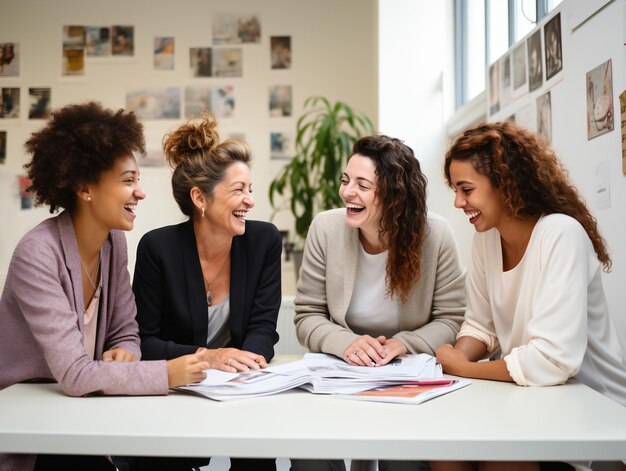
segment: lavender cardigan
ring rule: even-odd
[[[26,234],[17,245],[12,257],[0,303],[0,390],[23,381],[46,380],[57,381],[64,392],[72,397],[90,394],[121,395],[151,395],[168,393],[168,381],[165,361],[134,362],[124,363],[99,361],[103,352],[119,346],[141,358],[138,328],[135,320],[136,310],[127,267],[127,250],[124,234],[113,230],[102,248],[101,271],[103,280],[94,362],[89,358],[83,344],[83,316],[84,310],[81,265],[76,238],[69,212],[65,211],[58,216],[47,219]],[[33,469],[35,455],[0,455],[0,469]]]

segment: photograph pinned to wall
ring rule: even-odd
[[[154,70],[174,70],[175,66],[174,53],[174,48],[175,44],[174,37],[155,37],[154,44]]]
[[[112,56],[134,56],[134,26],[124,26],[118,25],[112,27],[111,33],[112,39]]]
[[[614,129],[613,102],[612,63],[610,58],[609,60],[586,73],[587,95],[587,128],[588,140],[610,131]]]
[[[511,99],[511,94],[512,90],[511,83],[511,55],[507,54],[499,60],[500,76],[500,104],[501,108],[506,107],[510,103]]]
[[[291,44],[291,36],[271,36],[270,43],[271,65],[271,69],[291,69],[291,57],[292,53]]]
[[[7,146],[7,132],[5,131],[0,131],[0,164],[4,164],[6,160]]]
[[[561,19],[560,12],[544,25],[545,56],[546,60],[546,80],[548,80],[561,71],[563,66],[562,61]]]
[[[217,118],[230,118],[234,117],[235,109],[235,104],[234,87],[230,85],[225,85],[223,86],[214,86],[212,89],[211,110]]]
[[[619,95],[621,118],[621,138],[622,160],[622,170],[623,174],[626,174],[626,91],[624,91]]]
[[[499,62],[497,61],[489,66],[489,72],[488,76],[489,80],[488,88],[489,92],[489,114],[492,115],[496,113],[500,110],[500,106],[499,89],[500,85],[499,72]]]
[[[216,14],[213,18],[213,45],[237,44],[248,43],[260,43],[261,31],[261,24],[258,15]]]
[[[17,177],[18,183],[18,195],[20,199],[20,210],[28,210],[33,208],[33,193],[28,189],[32,186],[32,181],[24,175],[20,175]]]
[[[522,91],[526,90],[523,86],[527,84],[527,74],[526,59],[527,55],[526,50],[526,42],[522,42],[521,44],[513,49],[513,91]]]
[[[63,27],[63,48],[62,75],[67,76],[79,76],[84,75],[85,69],[85,54],[86,34],[84,26],[71,25]]]
[[[280,132],[270,132],[270,160],[290,160],[293,156],[292,136],[290,133]]]
[[[14,119],[20,117],[20,88],[14,87],[1,88],[0,101],[0,118],[7,119]]]
[[[541,39],[541,30],[539,29],[527,39],[528,70],[529,82],[529,89],[531,92],[541,87],[543,80],[543,65]]]
[[[288,117],[292,115],[292,89],[291,85],[277,85],[275,86],[270,86],[269,91],[269,113],[270,117]]]
[[[173,87],[168,88],[147,88],[135,90],[127,93],[126,100],[126,109],[129,111],[134,111],[138,118],[143,119],[179,119],[181,114],[181,88]]]
[[[212,57],[211,48],[190,48],[190,63],[191,75],[194,77],[208,77],[212,76]]]
[[[111,28],[107,26],[85,26],[85,48],[86,56],[90,58],[101,57],[106,57],[111,55]]]
[[[515,124],[532,132],[536,132],[537,130],[536,112],[534,108],[533,104],[535,103],[531,102],[516,111],[515,116]]]
[[[19,43],[11,42],[0,43],[0,76],[19,76],[19,72],[20,52]]]
[[[242,48],[214,48],[212,51],[213,76],[218,77],[243,77],[243,57]]]
[[[211,110],[211,87],[207,86],[186,86],[184,90],[184,100],[185,118],[187,119],[200,117],[203,112]]]
[[[549,90],[548,92],[537,97],[536,103],[537,115],[537,133],[545,138],[545,139],[550,145],[552,142],[552,123],[551,100],[551,95]]]
[[[36,87],[32,88],[29,88],[29,119],[45,119],[49,118],[51,111],[51,88],[43,87]]]
[[[253,43],[257,44],[261,42],[261,23],[258,15],[244,15],[239,17],[238,22],[238,36],[242,44],[243,43]]]

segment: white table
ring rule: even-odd
[[[373,403],[345,400],[295,391],[269,397],[223,403],[179,393],[158,397],[66,397],[55,384],[17,384],[0,392],[0,452],[177,456],[286,457],[307,458],[512,460],[626,460],[626,408],[581,384],[574,383],[556,387],[526,388],[512,384],[474,380],[471,386],[420,405]]]

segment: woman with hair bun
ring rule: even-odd
[[[133,152],[144,152],[143,129],[134,114],[110,110],[93,102],[79,105],[70,105],[55,111],[46,126],[31,135],[25,146],[32,158],[26,166],[37,206],[46,203],[52,212],[62,208],[61,213],[42,222],[26,234],[18,243],[11,260],[0,304],[0,389],[22,382],[58,382],[61,389],[70,396],[83,396],[93,394],[116,395],[166,395],[170,388],[203,379],[209,365],[196,354],[166,361],[138,362],[141,356],[135,305],[127,267],[127,247],[123,232],[133,229],[136,206],[146,196],[139,185],[139,171]],[[109,458],[84,456],[0,454],[0,469],[42,470],[51,469],[115,469]]]
[[[247,220],[248,213],[255,205],[249,166],[251,154],[247,144],[234,140],[220,141],[214,116],[206,112],[200,119],[187,122],[164,138],[164,153],[173,170],[172,181],[173,195],[182,213],[190,218],[186,222],[153,230],[144,235],[138,246],[133,285],[137,303],[143,359],[167,359],[196,352],[212,368],[228,372],[241,372],[265,368],[274,355],[273,345],[278,341],[276,325],[281,299],[281,237],[275,226],[266,222]],[[231,460],[231,469],[275,469],[275,460]]]

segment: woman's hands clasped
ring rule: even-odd
[[[251,370],[256,370],[267,367],[268,365],[264,357],[255,353],[234,348],[227,348],[209,349],[201,347],[196,352],[201,358],[209,364],[211,369],[216,369],[228,372],[245,372]]]
[[[363,335],[356,340],[343,352],[343,357],[346,362],[353,366],[384,366],[398,356],[408,353],[406,346],[400,341],[394,338],[388,339],[384,336],[374,338],[368,335]]]

